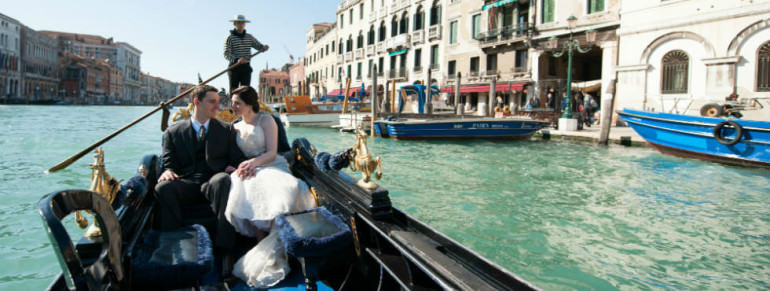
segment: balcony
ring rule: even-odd
[[[439,65],[437,64],[432,64],[431,63],[430,68],[432,71],[439,70]]]
[[[409,43],[410,38],[409,34],[405,33],[396,36],[390,39],[389,38],[390,43],[389,50],[397,50],[410,47],[410,41]]]
[[[486,70],[488,71],[483,71],[481,74],[482,78],[487,79],[491,79],[498,76],[498,71],[496,70]]]
[[[359,48],[355,50],[355,58],[356,60],[364,58],[364,50],[363,48]]]
[[[479,40],[482,48],[493,47],[499,45],[509,44],[520,41],[525,41],[528,33],[529,27],[529,23],[518,23],[520,24],[509,26],[503,26],[505,27],[491,29],[486,32],[482,32],[476,39]]]
[[[388,13],[387,9],[383,9],[385,8],[381,9],[377,9],[377,15],[376,15],[378,19],[382,19],[385,18]]]
[[[407,70],[405,67],[401,67],[398,69],[392,69],[388,71],[388,79],[405,80],[407,77]]]
[[[425,30],[422,29],[412,32],[411,38],[412,44],[417,44],[424,43],[424,35],[425,37],[424,31]]]
[[[351,52],[346,52],[345,55],[345,62],[348,62],[353,60],[353,53]]]
[[[344,62],[344,56],[342,54],[338,54],[337,57],[337,64],[340,64]]]
[[[366,54],[367,56],[371,56],[375,54],[375,45],[373,44],[369,44],[371,45],[367,45],[366,50]]]
[[[376,48],[377,53],[381,53],[385,51],[385,42],[378,42],[376,45],[377,50]]]
[[[423,67],[420,65],[418,65],[414,67],[413,70],[413,71],[417,73],[421,73],[423,71]]]
[[[440,40],[441,38],[441,26],[440,24],[436,24],[429,27],[428,37],[429,41],[432,40],[436,39]]]

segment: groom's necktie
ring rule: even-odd
[[[198,137],[200,141],[201,141],[205,140],[206,134],[206,128],[205,126],[201,126],[200,129],[200,133]]]

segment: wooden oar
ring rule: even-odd
[[[74,155],[47,170],[46,172],[54,172],[67,167],[71,164],[96,148],[127,129],[170,104],[186,95],[196,88],[206,84],[211,81],[242,64],[236,63],[224,70],[204,81],[188,89],[176,96],[162,103],[152,110],[142,116],[131,122],[107,136],[103,138]],[[261,52],[259,51],[248,57],[249,60]]]

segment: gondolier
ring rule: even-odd
[[[230,20],[234,24],[235,28],[228,35],[224,44],[224,56],[230,65],[237,63],[244,64],[235,68],[228,72],[230,92],[240,86],[250,85],[252,69],[249,64],[251,52],[251,48],[263,52],[268,50],[270,46],[261,44],[255,37],[245,31],[245,24],[250,21],[246,19],[244,15],[237,14],[234,19]]]

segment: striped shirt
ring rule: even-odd
[[[231,32],[226,39],[224,45],[224,56],[227,61],[231,64],[235,63],[240,58],[246,58],[250,57],[251,53],[250,49],[253,48],[256,50],[260,50],[264,47],[259,41],[250,34],[246,33],[244,29],[243,37],[241,37],[236,35]]]

